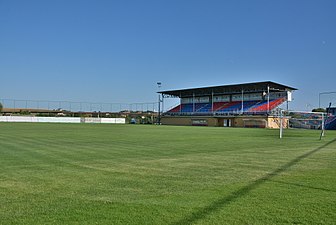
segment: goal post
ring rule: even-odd
[[[322,114],[322,122],[321,127],[320,140],[321,140],[323,136],[324,138],[325,132],[325,116],[323,112]]]

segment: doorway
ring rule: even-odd
[[[223,123],[224,127],[231,127],[231,119],[224,119],[224,121],[223,122],[225,123]]]

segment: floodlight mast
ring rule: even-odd
[[[283,133],[283,110],[280,110],[280,139],[282,139]]]
[[[268,84],[267,89],[267,112],[269,115],[270,107],[270,95],[269,97],[270,93],[270,88]]]
[[[320,141],[321,139],[321,138],[325,136],[325,119],[323,111],[322,114],[321,112],[322,118],[321,130]]]

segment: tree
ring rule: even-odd
[[[3,106],[0,102],[0,113],[2,111],[3,107]]]
[[[313,109],[312,112],[326,112],[326,109],[322,108],[315,108],[317,109]]]

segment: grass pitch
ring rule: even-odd
[[[335,224],[336,218],[336,131],[327,131],[325,139],[319,141],[319,131],[297,130],[285,130],[283,140],[278,139],[278,130],[225,128],[124,125],[0,123],[0,224],[169,224],[173,225],[196,224]]]

